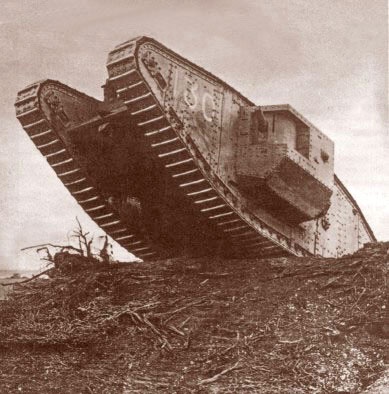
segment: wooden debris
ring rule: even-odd
[[[206,259],[216,276],[204,277],[200,270],[185,269],[194,263],[185,258],[167,262],[128,264],[105,264],[92,258],[63,252],[49,279],[36,278],[26,283],[15,285],[9,301],[0,303],[0,349],[2,356],[0,391],[11,393],[26,392],[107,392],[111,393],[136,392],[142,393],[205,392],[209,389],[225,392],[360,392],[382,373],[388,348],[388,243],[365,247],[355,255],[339,259],[322,259],[312,258],[272,260],[239,260],[229,261]]]
[[[234,370],[239,368],[239,365],[240,361],[238,360],[235,364],[223,370],[219,373],[210,378],[204,379],[199,381],[198,385],[203,385],[215,382],[217,380],[224,375]]]

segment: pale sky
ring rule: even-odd
[[[259,105],[289,103],[335,142],[335,171],[357,201],[379,240],[389,240],[389,145],[388,122],[388,13],[386,0],[153,0],[146,1],[124,0],[1,0],[0,5],[0,118],[2,128],[0,132],[0,204],[0,268],[25,268],[28,263],[37,266],[31,256],[18,252],[22,247],[47,242],[65,242],[68,232],[74,227],[76,214],[87,229],[100,234],[95,225],[77,205],[17,122],[13,106],[17,91],[35,81],[46,78],[56,79],[97,98],[102,99],[102,86],[106,77],[105,63],[108,51],[121,42],[139,35],[148,35],[221,78]]]

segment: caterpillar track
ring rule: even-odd
[[[45,80],[32,84],[19,92],[16,101],[16,115],[22,126],[64,185],[85,211],[104,231],[128,251],[145,260],[178,256],[184,254],[195,255],[221,253],[231,256],[262,257],[293,255],[298,256],[310,255],[337,256],[352,252],[375,238],[360,209],[348,191],[333,173],[333,143],[292,108],[286,105],[259,108],[219,79],[149,38],[139,37],[119,45],[110,52],[107,64],[108,78],[104,87],[104,101],[96,100],[57,81]],[[314,136],[318,136],[322,164],[316,156]]]

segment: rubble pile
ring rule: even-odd
[[[389,365],[389,328],[388,301],[389,243],[366,244],[357,254],[336,259],[312,258],[291,258],[239,260],[227,260],[215,257],[191,259],[182,258],[148,263],[124,264],[109,264],[68,253],[59,253],[49,278],[16,285],[10,300],[0,303],[0,350],[2,357],[0,368],[0,387],[2,392],[119,393],[360,393],[381,376]]]

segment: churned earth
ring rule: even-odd
[[[389,243],[367,244],[355,255],[334,259],[312,258],[291,258],[239,260],[227,260],[213,257],[177,259],[135,264],[104,264],[96,260],[65,253],[57,254],[49,279],[39,279],[15,286],[9,300],[0,302],[0,392],[13,393],[283,393],[388,393],[389,336],[388,293]]]

